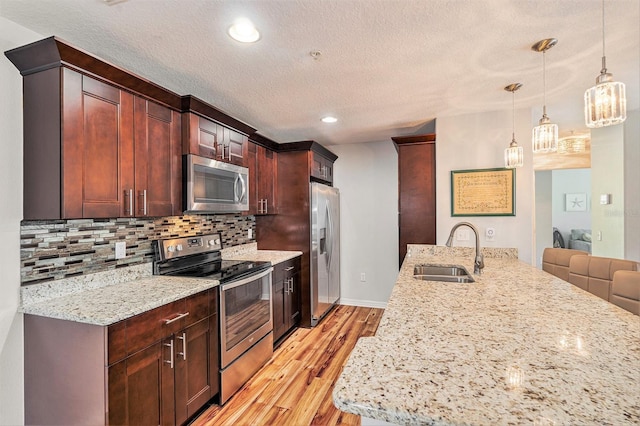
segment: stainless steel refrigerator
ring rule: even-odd
[[[310,265],[311,281],[311,325],[315,326],[338,301],[340,293],[340,201],[338,189],[322,184],[314,182],[311,184],[311,260]]]

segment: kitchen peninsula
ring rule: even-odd
[[[335,405],[342,410],[368,418],[395,424],[545,424],[638,424],[640,420],[640,318],[564,281],[522,262],[508,249],[483,249],[486,266],[482,275],[474,275],[475,283],[449,283],[417,280],[413,278],[414,264],[460,264],[472,271],[473,248],[413,245],[403,264],[388,304],[375,336],[359,340],[336,384],[333,395]]]

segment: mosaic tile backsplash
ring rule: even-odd
[[[153,256],[151,241],[158,239],[191,236],[220,232],[224,248],[256,241],[248,238],[248,230],[252,229],[255,236],[255,217],[238,215],[187,215],[171,217],[149,218],[88,219],[43,221],[23,221],[21,225],[21,285],[27,285],[139,264],[152,262]],[[115,260],[115,243],[119,241],[126,241],[126,258]]]

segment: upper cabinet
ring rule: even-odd
[[[256,133],[249,138],[248,161],[248,165],[250,177],[250,209],[249,214],[259,215],[278,214],[277,193],[277,182],[278,176],[277,157],[278,155],[276,151],[278,144],[271,140]]]
[[[320,144],[314,141],[298,141],[279,145],[278,152],[302,151],[306,151],[308,155],[307,159],[309,167],[309,174],[310,180],[332,185],[333,183],[333,177],[334,163],[338,157],[333,153]]]
[[[392,138],[398,152],[399,227],[399,266],[403,263],[407,250],[407,244],[436,244],[436,167],[435,146],[436,134],[426,134],[414,136]]]
[[[188,95],[182,97],[183,125],[183,154],[194,154],[242,166],[248,167],[248,136],[254,133],[255,129],[238,120],[234,119],[218,109],[195,97]]]
[[[156,85],[104,62],[56,38],[52,37],[6,52],[6,56],[19,68],[23,76],[24,110],[24,220],[43,219],[100,218],[158,216],[181,214],[181,123],[178,109],[180,98]],[[153,102],[141,95],[149,95],[162,102]]]

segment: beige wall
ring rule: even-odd
[[[327,147],[339,156],[335,166],[334,184],[341,191],[341,303],[375,307],[385,307],[397,277],[398,269],[398,233],[397,210],[398,201],[397,166],[397,154],[391,140],[361,144],[337,145]],[[361,282],[360,273],[365,273],[366,281]]]
[[[22,315],[16,312],[19,302],[20,273],[19,268],[20,254],[19,241],[22,207],[22,79],[17,69],[2,55],[0,59],[0,140],[0,215],[0,296],[0,424],[7,425],[22,424],[24,420],[23,373],[23,336]],[[43,37],[12,22],[0,17],[0,52],[43,38]]]
[[[640,262],[640,110],[628,112],[628,117],[624,124],[625,185],[625,258]]]
[[[481,246],[494,247],[514,247],[518,249],[520,259],[535,266],[534,237],[534,181],[530,137],[532,125],[531,111],[527,109],[515,110],[516,141],[524,148],[524,167],[516,169],[516,216],[460,217],[451,217],[450,170],[482,169],[504,167],[504,149],[508,147],[512,134],[512,111],[510,110],[438,118],[436,124],[437,140],[436,144],[437,180],[437,244],[444,245],[451,229],[457,222],[468,221],[475,225],[481,234],[480,241]],[[485,232],[487,227],[494,227],[497,235],[493,241],[486,241]],[[454,240],[454,245],[467,246],[473,245],[475,241],[459,242]]]
[[[592,231],[593,238],[592,255],[618,258],[624,258],[624,204],[625,200],[624,187],[624,129],[622,125],[601,128],[591,130],[592,180]],[[600,205],[600,198],[601,194],[611,194],[611,204],[605,205]]]

